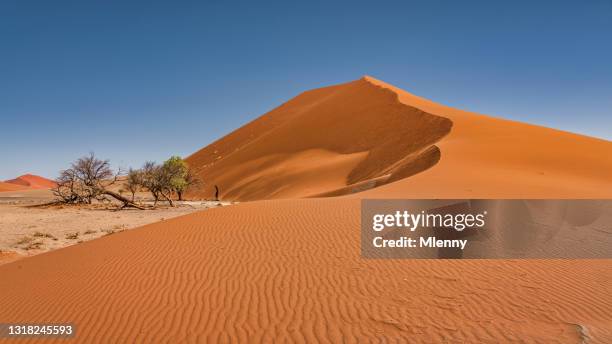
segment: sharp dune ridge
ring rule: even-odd
[[[187,161],[207,183],[207,187],[191,193],[201,197],[212,197],[212,185],[219,185],[222,198],[241,201],[263,199],[308,197],[326,193],[337,193],[351,186],[377,180],[377,184],[411,176],[435,165],[440,156],[436,143],[451,131],[452,121],[440,116],[436,116],[399,102],[396,94],[392,91],[375,85],[365,78],[348,83],[307,91],[188,157]]]
[[[424,100],[369,77],[345,84],[308,91],[187,158],[209,185],[221,185],[222,197],[254,201],[179,217],[0,266],[0,322],[73,322],[77,327],[77,343],[134,342],[400,342],[421,343],[444,342],[483,343],[515,342],[570,343],[612,343],[612,263],[608,260],[367,260],[360,257],[360,198],[498,197],[557,198],[611,197],[612,178],[609,174],[611,143],[549,129],[460,111]],[[197,194],[210,196],[210,190],[202,189]],[[310,197],[314,195],[345,195],[340,197]],[[422,129],[430,136],[418,136]]]
[[[193,196],[211,198],[214,194],[214,185],[219,185],[221,198],[242,201],[264,199],[336,196],[358,192],[385,185],[383,189],[371,192],[370,197],[380,192],[381,197],[458,198],[505,198],[544,197],[605,198],[610,193],[612,161],[609,153],[612,149],[612,142],[529,124],[506,120],[450,108],[416,96],[369,76],[352,82],[307,91],[188,157],[187,161],[206,182],[206,186],[192,192]]]
[[[450,119],[453,123],[453,130],[436,144],[441,152],[440,161],[425,172],[373,190],[360,197],[419,198],[609,198],[612,192],[612,142],[558,130],[459,110],[432,102],[370,77],[365,78],[372,83],[392,91],[397,95],[399,101],[432,114]]]

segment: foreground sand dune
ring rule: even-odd
[[[360,258],[360,198],[425,197],[492,197],[575,198],[612,197],[611,142],[468,113],[431,103],[368,77],[348,84],[309,91],[188,158],[210,186],[220,184],[223,197],[241,199],[290,198],[256,201],[184,216],[0,266],[0,322],[74,322],[79,343],[136,342],[338,342],[483,343],[612,343],[612,262],[606,260],[366,260]],[[296,199],[317,194],[350,196]],[[199,194],[210,198],[211,189],[202,189]]]
[[[79,342],[97,343],[128,342],[355,342],[368,338],[373,341],[494,343],[505,342],[579,343],[589,337],[589,343],[608,343],[612,341],[612,271],[609,261],[456,261],[364,260],[359,258],[359,201],[344,199],[308,199],[253,202],[192,214],[1,266],[0,273],[0,319],[14,321],[65,321],[77,324]]]

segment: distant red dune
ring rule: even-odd
[[[14,179],[5,181],[4,184],[11,184],[32,189],[48,189],[52,188],[56,186],[55,182],[49,179],[42,177],[30,174],[25,174]],[[17,190],[19,189],[8,189],[2,191],[8,191]]]

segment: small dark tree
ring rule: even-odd
[[[104,196],[105,184],[112,184],[108,182],[113,176],[109,161],[97,159],[92,152],[87,156],[81,157],[71,164],[71,168],[61,171],[57,183],[58,185],[55,190],[55,194],[62,199],[70,202],[68,203],[84,203],[91,204],[93,199],[97,199],[101,200]]]
[[[161,186],[157,178],[159,166],[151,161],[147,161],[143,166],[141,170],[141,180],[142,184],[152,195],[154,199],[154,206],[157,205],[160,195]]]
[[[146,162],[142,169],[142,184],[152,195],[154,199],[154,206],[156,206],[159,200],[163,198],[169,202],[170,206],[175,206],[170,196],[172,189],[171,183],[172,175],[169,169],[164,167],[164,165],[160,165],[153,162]]]
[[[135,193],[139,191],[143,185],[142,175],[141,171],[130,168],[128,172],[124,188],[125,190],[131,193],[131,201],[134,202],[135,198]]]

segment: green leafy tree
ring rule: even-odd
[[[164,162],[162,167],[169,180],[169,187],[172,192],[176,193],[179,201],[182,201],[184,192],[192,185],[196,183],[196,178],[190,170],[186,162],[180,157],[176,156],[173,156]]]

